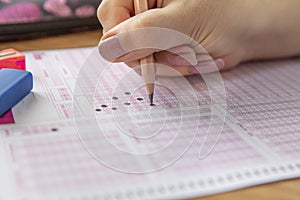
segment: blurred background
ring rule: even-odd
[[[100,25],[97,19],[96,12],[101,0],[0,0],[0,42],[4,42],[37,38],[48,36],[59,35],[67,33],[72,33],[99,29]]]

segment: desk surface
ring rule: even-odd
[[[300,179],[296,179],[294,180],[283,181],[254,187],[253,187],[231,192],[201,198],[197,198],[194,200],[229,200],[252,199],[257,199],[272,200],[276,199],[293,200],[300,200]],[[4,42],[0,43],[0,49],[10,48],[11,47],[17,49],[21,51],[33,50],[50,49],[71,48],[93,46],[97,45],[101,36],[101,31],[89,31],[87,32],[70,34],[30,40],[14,41],[8,42]]]

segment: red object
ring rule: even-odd
[[[12,124],[15,123],[12,111],[10,110],[2,116],[0,118],[0,125],[8,124]]]
[[[11,49],[7,49],[0,51],[0,69],[5,68],[9,68],[21,70],[26,70],[25,59],[25,55],[14,49],[10,48]]]
[[[10,49],[1,50],[0,53],[0,70],[3,68],[9,68],[21,70],[26,70],[25,59],[25,55],[16,50],[12,48],[8,48]],[[5,124],[10,124],[15,123],[12,111],[10,110],[2,116],[0,116],[0,125]]]

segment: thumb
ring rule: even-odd
[[[170,25],[168,18],[164,13],[163,9],[153,9],[135,16],[121,23],[115,27],[105,34],[99,44],[99,51],[103,58],[110,61],[129,62],[146,57],[149,55],[159,51],[166,50],[177,46],[186,45],[191,45],[192,39],[183,34],[166,28]]]
[[[115,35],[129,31],[141,28],[150,27],[163,27],[167,23],[166,16],[163,17],[164,13],[164,8],[160,8],[162,9],[151,9],[142,13],[133,16],[121,22],[112,28],[108,31],[102,36],[101,40],[104,40]],[[163,20],[160,18],[164,18]],[[160,20],[160,21],[157,20],[161,19]]]

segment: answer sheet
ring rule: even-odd
[[[300,59],[266,62],[247,63],[225,73],[213,75],[170,78],[158,77],[155,93],[155,106],[150,107],[141,77],[122,63],[112,65],[100,59],[96,47],[87,48],[25,52],[27,69],[34,74],[34,90],[5,116],[15,123],[0,125],[1,140],[0,145],[0,199],[22,200],[27,199],[91,200],[102,199],[183,199],[207,195],[300,176]]]

